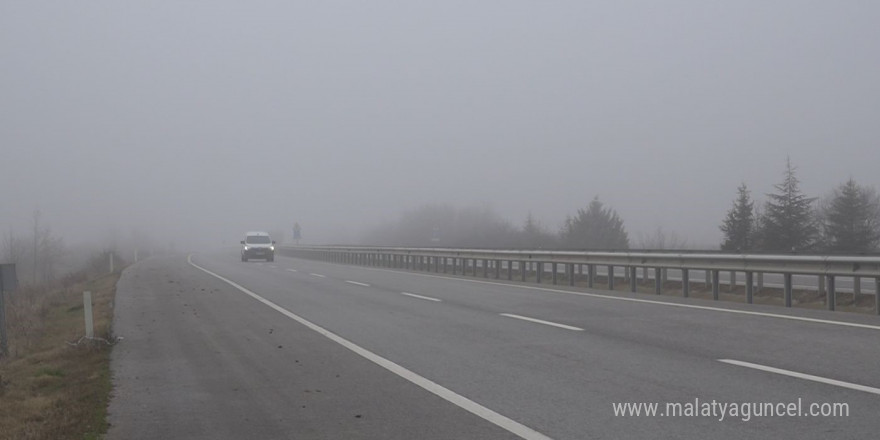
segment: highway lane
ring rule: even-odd
[[[234,250],[194,255],[194,263],[234,282],[298,316],[481,405],[552,438],[649,438],[675,436],[685,438],[740,438],[744,436],[820,438],[843,436],[864,437],[877,432],[880,395],[724,363],[718,359],[733,359],[878,388],[876,366],[880,360],[876,342],[880,332],[875,318],[786,309],[785,314],[874,325],[864,328],[683,307],[691,304],[718,307],[719,303],[663,297],[673,305],[619,300],[625,298],[656,300],[654,296],[614,293],[612,299],[563,290],[332,264],[280,257],[273,263],[240,263]],[[743,422],[710,418],[614,417],[612,402],[691,402],[695,399],[729,402],[846,402],[851,407],[849,418],[764,418]],[[208,274],[178,260],[161,262],[156,270],[175,270],[175,275],[197,285],[208,284],[222,294],[208,303],[234,324],[259,328],[263,320],[285,319],[296,325],[278,325],[293,334],[303,335],[303,326]],[[387,404],[402,403],[409,409],[435,400],[430,393],[406,387],[410,394],[394,395]],[[494,426],[449,404],[438,404],[452,414],[475,423],[462,425],[500,435]],[[260,341],[248,355],[268,368],[284,359]],[[337,343],[319,338],[296,343],[305,353],[329,351]],[[276,405],[292,406],[299,394],[279,386]],[[778,313],[779,308],[723,304],[733,309]],[[393,372],[373,372],[369,380],[393,380]],[[400,420],[387,420],[389,432],[405,432]],[[440,438],[491,438],[468,432]],[[363,364],[364,360],[344,358],[338,367]],[[254,340],[277,337],[253,333]],[[328,430],[322,438],[340,438]],[[344,389],[357,395],[370,390]],[[248,314],[234,311],[243,305]],[[224,353],[222,343],[213,348]]]

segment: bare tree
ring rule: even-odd
[[[25,255],[27,251],[26,247],[27,247],[25,240],[15,236],[13,229],[10,227],[6,234],[3,237],[3,252],[2,257],[6,262],[18,265],[23,263]]]
[[[51,228],[41,224],[41,213],[39,209],[36,209],[33,214],[33,246],[31,250],[32,254],[32,281],[35,285],[40,281],[51,281],[55,279],[58,264],[63,256],[66,248],[63,238],[53,235]]]
[[[650,234],[639,233],[639,247],[643,249],[665,250],[666,249],[683,249],[687,247],[687,239],[681,238],[677,233],[664,231],[663,228],[658,226],[654,232]]]
[[[34,210],[32,219],[33,221],[33,242],[32,257],[33,264],[32,269],[33,273],[33,277],[32,281],[35,286],[37,283],[37,278],[39,249],[40,221],[41,213],[38,207],[37,209]]]

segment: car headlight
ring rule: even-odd
[[[274,246],[270,246],[269,250],[270,249],[272,252],[273,250],[274,252],[275,248]]]
[[[244,246],[244,251],[245,251],[249,250],[248,246]]]

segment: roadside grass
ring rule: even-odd
[[[109,366],[111,345],[101,340],[80,340],[85,333],[82,291],[92,291],[95,338],[111,341],[112,307],[118,272],[89,280],[82,274],[65,279],[57,288],[31,288],[7,295],[7,313],[10,357],[0,358],[0,440],[13,439],[98,439],[107,431],[106,410],[111,388],[111,379]]]

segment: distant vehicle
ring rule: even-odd
[[[275,241],[272,241],[268,233],[260,231],[252,231],[246,233],[246,238],[240,242],[243,246],[241,252],[241,260],[246,263],[250,258],[258,259],[264,259],[269,262],[274,261]]]

